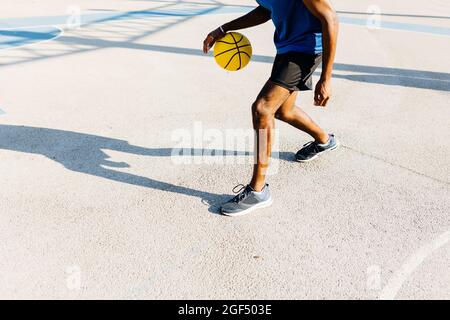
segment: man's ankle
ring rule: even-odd
[[[255,183],[251,182],[250,185],[250,186],[253,190],[253,191],[257,192],[261,192],[265,185],[265,183],[261,184],[259,183]]]
[[[315,139],[315,142],[319,144],[327,144],[329,142],[330,138],[329,134],[324,134],[326,135],[323,135],[319,137],[317,138],[319,139]]]

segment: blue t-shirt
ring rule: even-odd
[[[271,12],[271,17],[276,29],[274,39],[278,54],[282,54],[288,52],[301,52],[313,54],[317,54],[322,52],[322,26],[320,20],[315,17],[306,7],[302,0],[255,0],[262,6]]]

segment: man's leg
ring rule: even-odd
[[[317,125],[306,113],[302,111],[299,107],[295,106],[295,102],[297,97],[297,92],[293,92],[291,95],[282,105],[277,111],[275,115],[276,118],[285,122],[307,133],[313,137],[317,143],[322,144],[327,143],[329,136],[326,132]]]
[[[313,160],[323,153],[336,149],[339,145],[339,143],[333,134],[328,134],[323,130],[305,113],[298,107],[295,106],[295,101],[298,93],[293,93],[277,111],[275,117],[311,135],[316,140],[306,144],[297,152],[295,157],[298,162],[308,162]]]
[[[291,95],[290,91],[269,81],[268,81],[263,88],[252,106],[252,118],[256,137],[255,154],[256,161],[254,167],[253,176],[250,184],[241,188],[236,196],[225,203],[221,205],[221,213],[228,216],[240,216],[248,213],[256,209],[263,208],[271,205],[272,201],[269,189],[265,183],[265,178],[269,165],[269,161],[271,153],[272,138],[274,133],[275,114],[280,107]]]
[[[265,85],[252,106],[253,125],[256,136],[256,144],[255,148],[256,162],[254,165],[253,176],[250,185],[255,191],[259,191],[263,189],[265,185],[265,177],[269,164],[273,134],[274,132],[274,121],[276,112],[286,101],[291,95],[290,91],[269,81]]]

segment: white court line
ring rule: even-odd
[[[442,247],[450,241],[450,230],[441,235],[433,241],[424,245],[402,265],[400,269],[396,272],[394,274],[382,290],[379,297],[380,300],[394,300],[402,286],[415,270],[422,264],[424,260],[434,252]]]
[[[21,45],[13,46],[2,48],[0,48],[0,51],[5,50],[12,50],[20,48],[27,47],[33,45],[41,44],[47,42],[52,41],[64,35],[64,29],[56,25],[43,25],[41,26],[26,27],[8,28],[10,29],[1,28],[1,30],[7,30],[28,29],[33,29],[46,27],[50,27],[58,29],[60,32],[52,38],[44,40],[34,42],[26,43]]]

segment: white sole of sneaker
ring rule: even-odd
[[[242,216],[250,213],[255,210],[264,208],[268,207],[272,205],[273,201],[272,197],[269,198],[269,199],[256,205],[245,210],[237,213],[231,213],[221,212],[222,214],[226,216],[233,217]]]
[[[338,149],[340,146],[340,144],[338,140],[336,144],[333,148],[331,148],[326,150],[322,152],[307,160],[296,159],[297,162],[304,163],[310,162],[314,160],[322,155],[327,153],[328,152]]]

